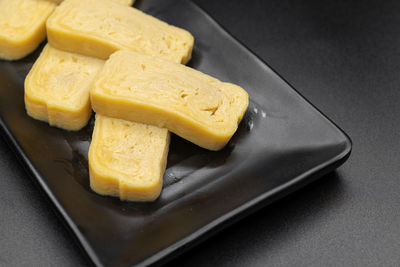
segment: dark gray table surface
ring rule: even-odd
[[[348,162],[333,173],[276,203],[263,209],[225,230],[171,262],[170,266],[388,266],[400,265],[400,144],[400,1],[340,1],[306,0],[292,1],[194,0],[231,33],[268,63],[308,99],[350,135],[353,141],[353,152]],[[52,210],[51,205],[25,172],[5,142],[0,137],[0,266],[83,266],[89,263]]]

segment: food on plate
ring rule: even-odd
[[[115,196],[128,201],[154,201],[161,193],[170,140],[170,131],[202,147],[212,150],[222,149],[234,134],[248,106],[248,94],[238,85],[222,82],[210,76],[183,65],[190,59],[194,40],[189,32],[167,24],[137,10],[120,4],[130,5],[132,0],[35,0],[52,2],[53,10],[46,24],[49,43],[45,47],[25,79],[25,104],[27,112],[33,118],[47,122],[51,125],[68,130],[78,130],[86,125],[92,114],[92,108],[97,112],[93,134],[88,156],[90,185],[93,190],[101,195]],[[16,8],[10,4],[6,5],[0,0],[0,5]],[[41,41],[46,33],[41,33]],[[23,4],[23,0],[15,0]]]
[[[46,33],[45,24],[47,19],[56,7],[57,3],[47,0],[0,0],[0,59],[16,60],[24,57],[32,52],[45,39]]]
[[[91,188],[96,192],[102,195],[117,196],[122,200],[137,201],[151,201],[156,199],[160,194],[163,182],[163,175],[165,170],[169,146],[170,136],[168,130],[148,125],[131,122],[123,120],[110,118],[97,114],[96,117],[92,140],[89,150],[89,160],[90,182]]]
[[[204,148],[215,150],[223,148],[235,132],[248,106],[248,94],[239,86],[229,83],[222,82],[210,76],[180,64],[126,50],[120,50],[111,55],[96,78],[90,91],[92,106],[96,112],[103,115],[167,128],[172,132]]]
[[[89,96],[90,87],[93,80],[104,64],[104,60],[58,50],[47,44],[25,79],[25,104],[27,112],[30,116],[38,120],[47,121],[50,125],[69,130],[79,130],[87,124],[92,112]]]
[[[190,58],[193,46],[194,40],[193,36],[187,31],[170,25],[140,11],[134,8],[124,6],[108,0],[64,0],[49,18],[46,23],[48,39],[49,43],[56,48],[63,50],[100,58],[107,59],[113,52],[123,49],[127,49],[149,55],[161,57],[165,59],[180,63],[186,63]]]

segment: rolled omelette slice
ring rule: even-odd
[[[95,57],[106,59],[114,52],[121,49],[127,49],[154,56],[158,56],[168,60],[180,63],[186,63],[190,58],[194,41],[193,36],[187,31],[167,24],[134,8],[126,7],[107,0],[64,0],[49,18],[46,25],[49,43],[56,48],[63,50]]]
[[[172,132],[204,148],[211,150],[218,150],[224,147],[235,132],[248,106],[248,94],[239,86],[229,83],[225,83],[191,68],[176,63],[126,50],[120,50],[111,55],[96,78],[90,91],[92,107],[97,113],[111,117],[168,128]]]
[[[45,39],[46,33],[45,24],[47,19],[58,5],[56,3],[48,0],[0,0],[0,59],[16,60],[24,57],[36,49],[39,44]]]
[[[135,201],[151,201],[156,199],[160,194],[163,182],[163,176],[166,166],[170,137],[168,130],[148,125],[131,122],[123,120],[110,118],[97,114],[93,134],[92,141],[89,150],[89,161],[90,183],[92,189],[96,192],[102,195],[117,196],[122,200]]]
[[[92,112],[89,95],[90,85],[104,64],[103,60],[62,51],[54,48],[47,44],[29,72],[25,80],[25,106],[28,114],[32,117],[36,119],[48,122],[50,125],[69,130],[79,130],[87,124]]]

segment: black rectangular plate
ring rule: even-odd
[[[23,85],[25,77],[40,52],[40,48],[27,58],[13,62],[0,61],[0,125],[5,135],[30,172],[56,207],[87,253],[96,265],[105,266],[145,265],[164,262],[231,223],[312,181],[342,164],[350,154],[351,143],[349,138],[263,62],[221,28],[216,22],[190,1],[148,0],[138,3],[138,7],[151,15],[188,30],[194,35],[196,42],[190,66],[220,79],[238,84],[248,91],[250,98],[249,108],[234,137],[222,151],[213,152],[202,149],[176,136],[172,138],[162,194],[156,202],[146,204],[122,202],[115,198],[99,196],[89,189],[87,155],[94,121],[80,132],[69,132],[50,127],[46,124],[32,119],[26,115],[23,97]]]

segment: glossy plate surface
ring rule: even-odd
[[[66,132],[30,118],[24,113],[23,88],[24,79],[42,47],[29,57],[15,62],[0,61],[0,127],[21,160],[55,206],[79,242],[96,265],[114,266],[141,265],[164,262],[231,223],[312,181],[342,164],[350,154],[351,144],[347,136],[303,98],[270,68],[234,39],[196,5],[188,1],[148,0],[138,3],[138,8],[172,24],[189,30],[195,36],[196,44],[190,66],[223,80],[239,84],[251,95],[249,108],[234,137],[222,151],[212,152],[200,148],[176,136],[172,137],[163,191],[160,198],[153,203],[143,204],[122,202],[115,198],[98,196],[89,189],[87,155],[94,120],[80,132]]]

